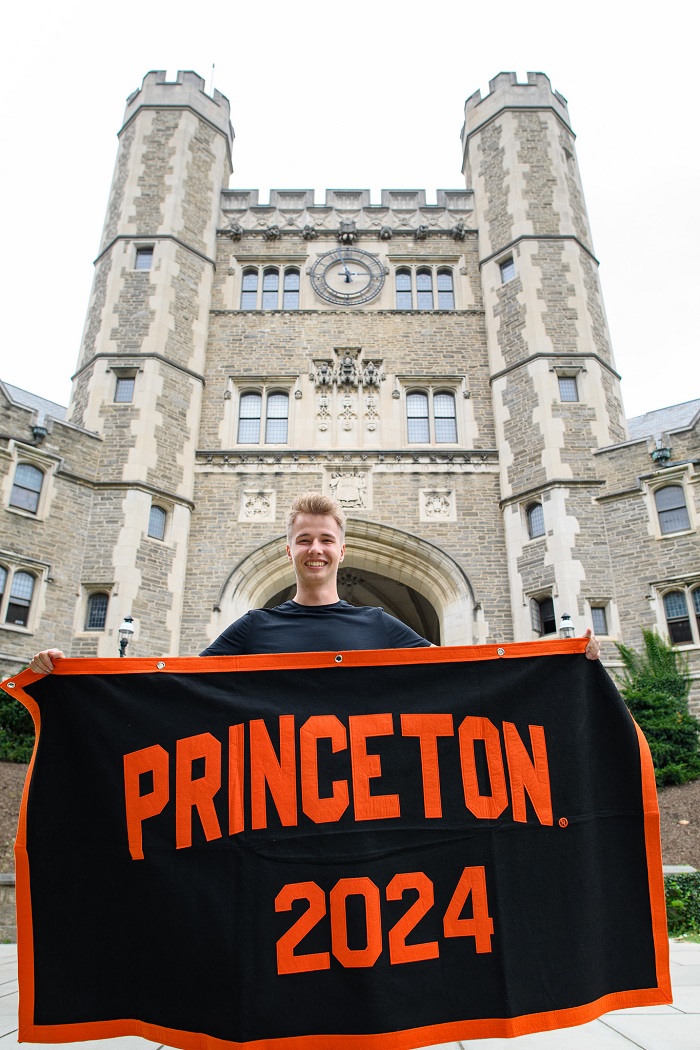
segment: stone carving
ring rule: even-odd
[[[334,370],[332,361],[320,361],[315,363],[315,372],[310,373],[310,379],[315,383],[316,387],[332,386],[334,379]]]
[[[452,521],[454,517],[453,509],[454,495],[453,491],[437,490],[422,490],[421,495],[421,521]]]
[[[381,381],[385,379],[385,374],[381,372],[379,367],[375,362],[369,361],[363,366],[362,377],[362,382],[364,386],[379,387]]]
[[[457,241],[464,241],[466,237],[466,228],[464,223],[461,219],[451,230],[453,238]]]
[[[234,241],[239,241],[243,235],[244,231],[242,226],[237,222],[231,222],[228,227],[228,232]]]
[[[266,241],[273,241],[279,239],[281,235],[281,233],[278,225],[274,224],[267,227],[264,232],[263,236]]]
[[[357,416],[353,409],[353,396],[348,393],[343,396],[342,404],[342,408],[339,414],[344,430],[349,431],[352,429]]]
[[[358,237],[356,223],[354,220],[342,220],[338,232],[338,239],[342,244],[351,245],[355,243]]]
[[[343,594],[345,600],[351,603],[353,590],[357,586],[361,586],[365,581],[361,575],[348,571],[343,571],[338,576],[339,591]]]
[[[379,231],[379,235],[380,239],[385,240],[391,240],[393,235],[393,231],[391,227],[387,225],[383,225]]]
[[[373,394],[368,394],[366,401],[365,419],[368,431],[372,432],[376,429],[379,418],[379,414],[377,406],[377,397]]]
[[[357,387],[358,383],[358,377],[357,362],[355,358],[349,354],[345,354],[338,363],[337,380],[339,386],[346,386]]]
[[[241,512],[241,520],[256,521],[266,521],[273,520],[274,516],[274,504],[273,493],[262,491],[246,491],[242,493]]]
[[[415,232],[415,239],[421,241],[426,240],[429,232],[429,226],[425,225],[419,225]]]
[[[335,499],[344,507],[353,508],[365,508],[367,504],[366,494],[367,486],[367,478],[364,472],[338,472],[332,474],[330,484],[331,497]]]
[[[329,397],[326,395],[321,395],[318,399],[318,405],[317,418],[319,430],[325,432],[328,428],[330,418],[329,401]]]
[[[302,235],[303,239],[307,241],[315,239],[318,235],[315,225],[307,224],[302,228]]]

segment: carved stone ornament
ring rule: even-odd
[[[338,239],[342,244],[351,245],[355,243],[358,235],[357,231],[356,222],[353,220],[342,220],[338,232]]]
[[[318,427],[320,431],[325,432],[328,428],[330,419],[329,398],[327,395],[322,395],[318,397],[318,406],[317,417]]]
[[[241,499],[241,508],[240,521],[270,521],[274,519],[274,493],[270,491],[243,491]]]
[[[393,231],[391,227],[387,225],[383,225],[379,231],[379,235],[380,239],[387,241],[392,239]]]
[[[363,387],[379,387],[382,380],[386,378],[377,363],[369,361],[363,365],[362,378]]]
[[[330,486],[331,496],[339,502],[343,507],[352,508],[365,508],[367,504],[367,480],[365,472],[334,472],[331,477]]]
[[[271,225],[266,228],[263,234],[265,241],[271,241],[276,240],[280,238],[281,234],[279,226],[275,224],[276,225]]]
[[[337,381],[339,386],[352,387],[357,387],[358,383],[357,359],[349,354],[345,354],[339,359],[337,370]]]
[[[344,430],[349,432],[352,428],[357,418],[356,412],[353,409],[353,397],[349,392],[343,396],[342,404],[342,408],[339,415]]]
[[[365,419],[368,431],[372,432],[376,430],[377,425],[379,418],[379,414],[377,406],[377,397],[373,394],[368,394],[366,401]]]
[[[302,235],[303,239],[307,241],[315,239],[318,235],[315,225],[307,224],[302,228]]]
[[[453,238],[457,241],[464,241],[466,237],[466,228],[464,223],[461,219],[451,230]]]
[[[311,373],[310,377],[317,387],[328,387],[332,386],[335,378],[333,361],[318,361],[313,363],[315,364],[315,371]]]
[[[239,241],[243,235],[244,231],[242,226],[237,222],[231,222],[228,227],[228,232],[234,241]]]
[[[422,490],[420,494],[420,520],[428,522],[450,521],[454,520],[454,492],[445,490]]]
[[[419,225],[415,232],[415,239],[421,241],[426,240],[429,232],[429,226],[425,225]]]

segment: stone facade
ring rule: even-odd
[[[566,103],[543,74],[500,75],[466,103],[463,133],[465,188],[437,191],[437,204],[427,205],[423,190],[385,190],[375,205],[366,190],[328,190],[322,203],[308,190],[273,190],[265,205],[254,191],[228,187],[233,139],[227,99],[207,96],[198,75],[150,73],[129,98],[69,412],[0,384],[1,567],[35,581],[25,616],[7,589],[0,611],[0,664],[11,674],[41,646],[59,642],[71,656],[116,656],[118,627],[125,615],[134,617],[133,655],[196,653],[246,608],[284,600],[293,584],[283,542],[285,510],[299,490],[320,489],[340,499],[351,518],[340,594],[361,604],[380,604],[437,643],[462,644],[534,639],[552,629],[551,614],[570,613],[579,634],[595,618],[604,625],[604,659],[616,663],[615,639],[638,645],[640,626],[669,627],[669,593],[684,595],[689,609],[686,648],[696,682],[700,672],[698,405],[676,413],[669,429],[661,413],[644,434],[627,433]],[[687,517],[668,518],[662,503],[682,499]]]

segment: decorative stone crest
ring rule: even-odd
[[[329,401],[329,397],[326,395],[321,395],[318,399],[318,404],[317,419],[319,430],[323,432],[327,430],[328,428],[330,418]]]
[[[366,401],[365,419],[368,431],[372,432],[376,429],[379,418],[379,414],[377,406],[377,397],[373,394],[368,394]]]
[[[351,245],[355,243],[358,236],[356,222],[353,220],[342,220],[338,232],[338,239],[342,244]]]
[[[242,492],[239,520],[248,522],[261,521],[274,521],[275,503],[275,493],[270,490],[248,490]]]
[[[335,499],[344,507],[351,508],[367,508],[367,477],[365,473],[360,471],[344,472],[338,471],[332,473],[330,484],[331,497]]]
[[[353,405],[354,398],[350,393],[346,393],[342,399],[342,408],[338,415],[344,430],[349,432],[352,428],[357,418]]]
[[[456,520],[455,509],[455,495],[454,490],[434,489],[420,491],[420,520],[426,522],[440,522]]]

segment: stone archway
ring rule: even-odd
[[[461,567],[441,549],[424,540],[386,525],[354,519],[348,521],[346,537],[347,552],[342,572],[363,578],[362,591],[356,590],[357,582],[351,584],[351,599],[358,604],[384,604],[379,600],[366,600],[372,587],[393,602],[394,608],[385,609],[402,619],[401,611],[414,604],[414,615],[434,634],[435,627],[431,625],[431,607],[439,625],[439,639],[441,645],[465,645],[482,641],[475,634],[474,614],[477,607],[470,582]],[[281,536],[256,549],[235,567],[222,587],[209,632],[212,639],[231,622],[249,610],[285,600],[294,584],[294,574],[285,553],[285,538]]]

